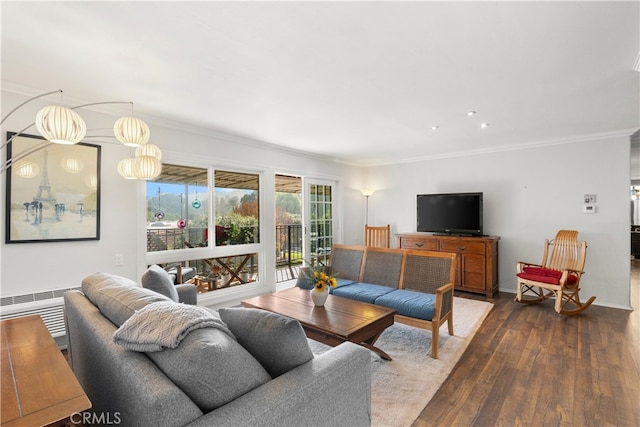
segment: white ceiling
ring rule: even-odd
[[[580,136],[632,133],[639,128],[639,79],[640,23],[640,2],[102,2],[1,2],[2,86],[29,88],[39,93],[62,88],[65,94],[88,102],[121,99],[134,101],[136,113],[156,124],[165,120],[245,136],[257,140],[326,155],[346,162],[367,165],[494,150],[559,141]],[[477,110],[476,116],[466,117],[467,110]],[[489,128],[480,129],[480,122],[490,122]]]

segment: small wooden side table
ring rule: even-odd
[[[83,411],[91,407],[91,403],[73,373],[68,363],[39,316],[35,315],[0,321],[0,356],[1,404],[0,425],[5,426],[43,426],[65,421],[74,413]]]

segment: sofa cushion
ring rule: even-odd
[[[113,336],[114,342],[121,345],[130,350],[141,352],[161,351],[167,348],[176,348],[187,335],[194,330],[202,328],[217,328],[235,338],[226,325],[220,318],[218,313],[204,307],[194,305],[182,304],[170,301],[152,303],[138,310],[121,326],[115,332]]]
[[[271,380],[269,374],[253,356],[229,335],[221,330],[212,328],[205,328],[192,331],[183,339],[177,348],[169,348],[159,352],[146,353],[156,364],[202,411],[206,413],[229,402]]]
[[[300,288],[309,290],[313,289],[313,282],[312,275],[310,267],[303,267],[299,269],[298,279],[297,279],[296,286]]]
[[[178,294],[173,281],[170,275],[164,269],[157,265],[152,265],[142,274],[141,281],[143,287],[157,292],[177,302],[179,299]]]
[[[85,295],[92,303],[98,307],[102,314],[118,327],[122,325],[134,312],[153,302],[166,301],[171,301],[170,299],[154,291],[140,287],[137,283],[129,279],[119,276],[103,273],[96,273],[83,279],[82,284],[82,290]]]
[[[397,310],[397,314],[414,318],[431,321],[435,313],[435,308],[436,296],[433,294],[428,294],[420,292],[407,290],[396,290],[381,296],[375,300],[375,304],[381,306]]]
[[[527,280],[544,283],[558,285],[562,276],[563,272],[551,269],[539,267],[525,267],[522,272],[517,274],[518,277]],[[578,279],[575,273],[571,273],[567,276],[566,283],[567,286],[574,286]]]
[[[350,285],[356,282],[354,280],[341,278],[336,277],[336,287],[334,288],[329,288],[330,292],[333,292],[334,289],[337,288],[344,286]]]
[[[264,310],[245,308],[224,308],[219,310],[221,319],[225,322],[240,344],[250,352],[262,365],[272,377],[276,377],[312,359],[313,354],[309,346],[305,332],[297,320]]]
[[[333,289],[333,295],[343,297],[373,304],[376,300],[378,298],[395,290],[396,288],[385,286],[366,283],[354,283]]]

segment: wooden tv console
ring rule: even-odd
[[[486,294],[490,299],[498,290],[498,242],[501,238],[496,236],[461,237],[457,236],[438,235],[417,232],[419,233],[405,233],[397,234],[397,243],[399,248],[424,250],[444,252],[452,252],[458,254],[456,280],[454,285],[456,290]]]

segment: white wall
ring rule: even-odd
[[[587,241],[588,251],[582,287],[584,297],[597,295],[596,304],[626,308],[630,306],[629,286],[630,276],[629,205],[630,141],[628,137],[609,137],[526,149],[368,168],[365,172],[366,186],[377,190],[369,200],[370,224],[391,224],[394,233],[416,231],[416,193],[473,192],[480,191],[484,193],[484,233],[501,237],[499,244],[499,284],[501,290],[515,292],[515,265],[518,260],[541,262],[544,238],[553,238],[558,229],[577,229],[581,239]],[[583,214],[583,194],[597,194],[597,214]]]
[[[630,149],[628,137],[613,137],[513,151],[367,168],[364,172],[359,168],[340,164],[303,154],[279,149],[238,137],[225,136],[201,129],[190,128],[145,117],[151,128],[152,142],[162,147],[167,162],[175,161],[203,165],[246,167],[273,173],[286,173],[339,180],[339,241],[349,244],[362,244],[365,201],[359,188],[372,188],[377,190],[369,199],[369,224],[392,224],[393,232],[415,231],[415,197],[418,193],[483,191],[485,196],[485,234],[500,235],[500,289],[514,291],[515,260],[540,261],[543,239],[554,235],[561,228],[577,229],[589,246],[583,288],[583,296],[597,295],[597,304],[629,308],[629,203]],[[82,278],[98,270],[137,279],[145,264],[143,183],[123,180],[116,172],[117,161],[132,154],[129,149],[112,143],[102,143],[101,240],[86,242],[4,244],[4,226],[0,248],[0,295],[5,296],[77,286]],[[30,103],[11,117],[3,127],[2,142],[6,137],[6,132],[19,130],[32,121],[38,109],[52,101]],[[90,129],[111,127],[116,118],[90,110],[81,112]],[[594,193],[598,195],[598,213],[592,215],[582,214],[583,194]],[[8,111],[27,98],[13,93],[2,92],[2,110]],[[264,209],[273,211],[273,193],[267,188],[263,188]],[[4,225],[5,177],[2,173],[0,184],[2,191],[0,210]],[[273,233],[265,231],[264,248],[274,246]],[[114,267],[114,256],[117,252],[124,255],[125,265]],[[272,288],[273,282],[271,266],[264,278],[266,288]]]
[[[145,216],[144,185],[143,181],[125,180],[118,175],[116,168],[120,159],[133,156],[133,150],[103,138],[98,145],[102,145],[101,204],[101,237],[99,241],[44,243],[5,244],[4,227],[0,247],[0,295],[6,296],[78,286],[84,277],[98,271],[113,273],[138,280],[145,265],[145,239],[144,220]],[[244,138],[224,135],[203,129],[187,128],[175,123],[161,122],[144,116],[151,129],[151,141],[163,150],[163,161],[206,166],[249,169],[265,173],[265,188],[261,189],[261,199],[267,223],[274,221],[274,173],[285,173],[338,180],[340,206],[351,206],[347,211],[338,212],[339,235],[344,234],[344,229],[359,230],[361,239],[364,204],[361,205],[362,169],[339,164],[319,157],[289,150],[277,149],[273,146]],[[49,97],[42,101],[33,101],[16,112],[2,127],[2,143],[6,141],[6,131],[18,131],[33,121],[39,108],[58,101]],[[86,121],[88,129],[111,128],[118,115],[109,115],[88,109],[77,110]],[[2,109],[5,114],[28,97],[4,91],[2,95]],[[263,223],[263,248],[275,247],[273,231]],[[264,286],[260,290],[271,289],[274,285],[274,267],[270,266],[262,278]],[[2,199],[0,209],[3,226],[5,222],[5,173],[1,175]],[[125,264],[116,268],[114,260],[115,254],[123,254]],[[68,105],[77,105],[83,102],[76,103],[64,98]],[[38,134],[34,127],[24,133]],[[109,134],[109,129],[97,133],[102,135]],[[97,142],[87,138],[86,142]]]

